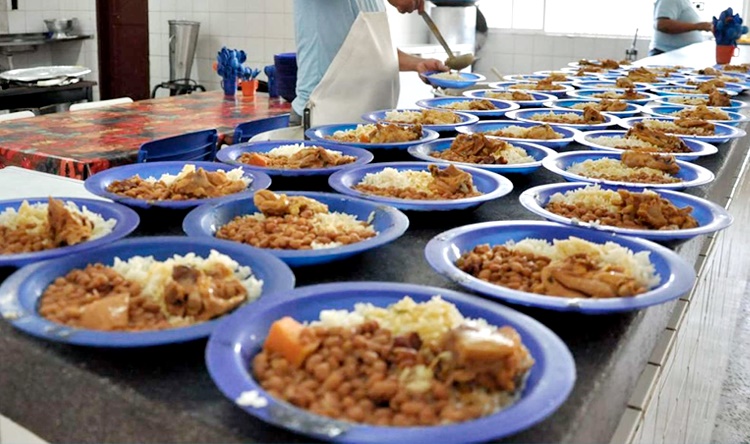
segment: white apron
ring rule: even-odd
[[[392,42],[386,12],[364,12],[360,4],[360,11],[340,49],[318,85],[311,94],[306,109],[309,113],[309,122],[305,122],[311,127],[328,124],[362,122],[361,115],[376,110],[394,108],[397,103],[399,92],[399,71],[397,54]],[[256,135],[250,141],[292,139],[303,139],[304,126],[284,128]]]

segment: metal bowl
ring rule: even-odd
[[[44,22],[47,27],[49,32],[52,33],[52,38],[66,37],[68,32],[73,30],[73,19],[45,19]]]

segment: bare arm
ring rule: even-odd
[[[707,22],[692,23],[679,21],[666,18],[657,18],[656,29],[661,32],[668,34],[679,34],[694,31],[712,31],[712,24]]]
[[[426,59],[404,53],[400,50],[398,50],[399,71],[415,71],[421,74],[430,71],[447,71],[448,69],[441,60],[433,59]]]

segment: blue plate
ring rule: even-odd
[[[320,126],[308,129],[305,133],[306,136],[314,141],[326,142],[338,146],[350,146],[371,149],[405,149],[409,146],[428,141],[433,140],[439,137],[438,132],[423,128],[421,138],[417,140],[404,142],[384,143],[345,142],[329,139],[328,138],[338,131],[346,131],[356,129],[359,124],[355,123],[347,124],[333,124]]]
[[[453,113],[460,117],[460,122],[452,124],[423,124],[422,127],[428,129],[439,132],[446,131],[454,131],[457,127],[475,123],[480,120],[477,116],[464,112],[453,111]],[[363,115],[362,119],[368,122],[376,123],[387,122],[386,118],[386,114],[390,112],[395,112],[412,111],[419,112],[424,111],[421,109],[395,109],[391,110],[384,110],[376,111]],[[392,123],[403,124],[402,122],[394,122]]]
[[[680,84],[682,85],[662,86],[654,87],[650,88],[650,91],[660,96],[672,96],[693,95],[697,96],[708,97],[708,94],[701,93],[697,91],[697,87],[688,85]],[[730,96],[735,96],[738,92],[725,88],[716,88],[720,91],[725,93]],[[686,92],[685,89],[695,90],[695,93]]]
[[[538,107],[543,103],[549,101],[553,101],[557,98],[551,94],[536,92],[528,92],[533,98],[533,100],[522,101],[520,100],[507,100],[518,104],[521,108],[532,107]],[[504,89],[482,89],[480,90],[470,90],[463,93],[464,96],[476,99],[479,98],[492,98],[487,96],[493,93],[500,93],[509,91]]]
[[[502,139],[515,142],[529,142],[551,148],[561,148],[573,142],[575,135],[580,132],[572,128],[555,125],[550,125],[555,132],[563,135],[563,138],[546,140],[538,139],[525,139],[505,137],[498,137]],[[459,128],[458,132],[467,134],[478,133],[484,133],[506,128],[510,126],[529,127],[540,125],[542,123],[534,123],[514,121],[483,121],[475,124]]]
[[[570,181],[578,181],[639,188],[681,189],[706,184],[714,180],[715,176],[710,170],[688,162],[677,160],[680,170],[674,177],[681,179],[681,182],[663,184],[659,183],[654,184],[607,180],[582,176],[567,171],[572,165],[588,160],[597,160],[605,158],[620,159],[621,153],[598,151],[571,151],[573,152],[561,153],[547,158],[541,163],[544,167]]]
[[[734,84],[742,86],[743,90],[749,88],[748,81],[748,76],[744,74],[725,73],[721,75],[727,77],[736,79],[736,81],[729,81],[730,84]],[[693,80],[697,81],[702,82],[708,81],[720,78],[722,76],[704,75],[691,75],[691,76],[678,79],[677,83],[683,83],[689,80]]]
[[[227,398],[236,403],[243,393],[255,391],[268,401],[268,405],[263,407],[238,406],[249,414],[263,421],[324,441],[346,442],[431,444],[437,442],[463,443],[468,442],[482,442],[516,433],[537,423],[551,414],[565,401],[573,387],[576,375],[574,361],[567,347],[554,333],[537,321],[504,306],[461,293],[440,288],[397,283],[369,282],[348,282],[303,287],[287,293],[279,300],[263,302],[254,306],[241,308],[215,330],[208,342],[206,353],[206,362],[211,377]],[[252,376],[251,362],[262,346],[272,323],[282,317],[290,316],[300,321],[318,320],[320,310],[335,309],[353,310],[355,303],[364,302],[383,307],[397,302],[407,295],[419,302],[428,301],[434,294],[453,304],[466,318],[482,318],[494,325],[509,325],[519,332],[525,345],[535,361],[519,399],[507,408],[486,417],[451,425],[412,427],[388,427],[354,424],[316,415],[276,399],[264,391]]]
[[[707,136],[681,134],[673,133],[668,133],[679,137],[684,140],[689,139],[694,139],[709,143],[715,143],[719,144],[727,142],[732,139],[744,137],[747,131],[735,127],[718,123],[714,123],[715,129],[715,134]],[[628,129],[638,122],[658,120],[659,121],[673,121],[677,119],[673,117],[655,116],[649,117],[633,117],[619,120],[619,125],[624,128]]]
[[[575,70],[573,73],[560,70],[544,70],[540,71],[535,71],[532,75],[539,75],[544,78],[548,77],[554,73],[567,75],[567,81],[580,80],[597,80],[599,77],[595,74],[580,76],[575,75]]]
[[[295,278],[289,267],[271,254],[246,248],[235,243],[213,239],[202,239],[172,236],[127,239],[90,251],[86,254],[64,257],[24,267],[9,277],[0,288],[0,314],[17,328],[31,335],[52,341],[85,346],[122,348],[151,346],[188,341],[208,336],[222,319],[216,319],[186,327],[144,332],[110,332],[73,328],[47,320],[38,314],[38,301],[44,291],[56,278],[64,276],[74,269],[81,269],[92,263],[113,264],[115,256],[125,260],[134,256],[153,256],[157,259],[164,260],[176,254],[184,255],[192,252],[206,258],[212,249],[229,256],[242,265],[251,267],[253,275],[264,282],[261,296],[257,301],[268,299],[272,294],[291,290],[294,286]]]
[[[474,85],[478,82],[486,80],[484,76],[479,74],[473,73],[458,72],[457,74],[462,78],[459,80],[445,79],[435,76],[442,73],[438,71],[424,72],[421,76],[425,77],[430,84],[437,87],[457,89],[467,88]]]
[[[621,153],[625,150],[620,149],[598,144],[590,139],[600,137],[622,137],[628,132],[624,130],[602,130],[598,131],[590,131],[576,135],[575,140],[581,144],[599,150]],[[663,153],[669,154],[680,160],[691,161],[702,156],[712,155],[718,152],[717,147],[703,141],[692,138],[683,138],[684,143],[693,151],[689,153]]]
[[[267,251],[291,266],[301,266],[325,263],[346,258],[351,256],[389,243],[401,236],[409,226],[409,219],[397,209],[363,200],[331,193],[309,192],[282,192],[290,196],[305,196],[326,204],[329,210],[354,215],[361,221],[368,221],[372,217],[371,223],[378,234],[374,237],[360,242],[340,247],[314,250],[295,250],[265,249],[243,244],[247,249]],[[191,211],[183,221],[183,229],[188,236],[207,238],[215,238],[216,231],[222,226],[232,221],[235,217],[252,214],[258,212],[252,198],[239,198],[201,206]]]
[[[90,211],[98,214],[106,220],[113,219],[117,222],[110,233],[99,238],[75,245],[29,253],[11,254],[0,254],[0,267],[19,267],[36,262],[63,256],[79,254],[95,248],[115,241],[125,237],[136,229],[140,221],[139,216],[132,210],[122,205],[100,200],[77,198],[55,197],[55,199],[67,202],[73,202],[82,210],[84,206]],[[40,198],[17,199],[0,201],[0,213],[9,208],[18,209],[25,200],[30,204],[47,203],[48,197]]]
[[[559,311],[572,311],[587,314],[603,314],[635,310],[663,303],[681,297],[691,290],[696,278],[694,267],[672,250],[649,241],[605,232],[567,226],[549,222],[513,221],[480,223],[449,230],[433,238],[426,246],[425,253],[428,263],[439,273],[459,285],[496,299],[511,303]],[[567,239],[572,236],[596,243],[614,242],[636,253],[644,251],[650,253],[649,258],[660,278],[659,284],[645,293],[634,297],[605,299],[567,298],[542,295],[519,291],[485,282],[462,271],[454,265],[461,254],[481,244],[502,245],[509,241],[519,241],[529,238],[546,240]]]
[[[478,117],[488,117],[503,116],[505,112],[519,108],[521,106],[515,102],[495,99],[484,99],[492,103],[498,109],[490,110],[457,110],[459,111],[474,115]],[[467,97],[434,97],[436,98],[425,99],[417,101],[416,105],[423,108],[432,109],[438,109],[445,110],[447,106],[459,102],[470,102],[478,99]]]
[[[560,99],[554,101],[544,102],[543,106],[550,108],[572,109],[576,104],[587,103],[592,103],[596,102],[595,100],[577,99]],[[630,117],[639,114],[643,111],[641,106],[631,103],[626,103],[627,107],[625,111],[606,111],[607,114],[619,117]]]
[[[697,76],[688,78],[678,79],[672,82],[672,86],[683,87],[691,87],[696,85],[689,85],[686,83],[690,81],[699,82],[703,82],[708,81],[714,78],[710,76]],[[737,94],[739,94],[746,90],[750,87],[746,83],[724,82],[725,86],[719,89],[724,89],[735,92]]]
[[[169,161],[167,162],[156,162],[140,163],[121,166],[109,169],[90,176],[84,183],[85,188],[93,194],[117,201],[131,207],[143,208],[188,209],[206,203],[214,202],[226,197],[204,199],[152,201],[127,197],[107,191],[107,187],[114,181],[124,180],[139,174],[140,178],[154,177],[158,179],[163,174],[177,175],[185,165],[192,165],[210,172],[221,170],[227,171],[235,169],[224,164],[216,162]],[[237,167],[243,169],[244,177],[252,179],[247,189],[234,195],[253,195],[255,191],[268,188],[271,182],[270,177],[261,172],[244,167]]]
[[[424,162],[390,162],[388,163],[378,163],[340,171],[329,177],[329,185],[335,190],[343,194],[361,198],[376,202],[390,205],[403,210],[418,211],[437,211],[460,210],[476,207],[485,202],[497,199],[510,193],[513,188],[512,182],[506,178],[497,174],[477,168],[460,166],[460,169],[471,174],[475,187],[482,195],[468,198],[451,200],[411,200],[371,195],[355,190],[354,186],[360,183],[366,174],[379,172],[388,167],[403,171],[409,170],[418,171],[427,171],[429,164]],[[439,165],[444,168],[445,164]]]
[[[544,208],[548,203],[551,196],[557,193],[564,193],[584,188],[592,184],[581,182],[559,183],[538,186],[526,190],[519,197],[520,203],[528,210],[550,221],[590,229],[605,231],[657,241],[664,241],[687,240],[699,235],[708,234],[722,230],[731,225],[733,218],[723,207],[704,199],[680,192],[660,189],[652,190],[679,208],[692,207],[692,215],[700,225],[696,228],[673,230],[656,230],[620,228],[601,224],[585,222],[556,214],[549,211]],[[624,187],[601,185],[602,189],[615,191]]]
[[[657,86],[669,86],[673,84],[669,77],[657,77],[656,82],[639,82],[639,83],[647,85],[650,87]],[[627,77],[622,74],[602,74],[597,78],[604,80],[612,80],[616,81],[617,79]],[[685,79],[687,77],[679,76],[679,80]]]
[[[560,115],[573,113],[582,117],[586,111],[574,109],[562,109],[541,108],[527,109],[511,111],[505,114],[510,119],[537,124],[541,124],[545,122],[535,120],[531,118],[538,114],[551,114]],[[581,124],[553,123],[556,125],[573,128],[580,130],[604,129],[618,124],[619,119],[616,117],[603,112],[602,115],[605,119],[605,123],[595,124]]]
[[[687,107],[696,105],[681,103],[681,101],[690,100],[700,100],[705,98],[701,96],[691,95],[675,95],[671,96],[661,96],[654,100],[655,103],[659,105],[672,106],[678,106]],[[732,99],[730,102],[730,106],[722,107],[717,107],[725,111],[732,111],[737,112],[746,107],[750,106],[744,102]]]
[[[554,86],[560,89],[549,90],[524,89],[523,85],[530,83],[526,81],[512,81],[510,82],[500,82],[490,83],[489,87],[493,89],[500,89],[517,90],[527,92],[541,92],[552,95],[559,98],[576,89],[569,83],[563,82],[553,82]]]
[[[612,79],[600,79],[598,80],[577,80],[573,81],[573,85],[579,88],[584,89],[609,89],[622,90],[622,87],[618,87],[616,84],[616,80]],[[644,91],[650,88],[653,85],[646,83],[638,82],[634,82],[634,90]]]
[[[609,92],[617,91],[619,90],[588,89],[584,90],[580,90],[569,92],[568,96],[575,98],[580,98],[590,100],[602,100],[602,98],[594,97],[596,95]],[[637,99],[618,99],[626,102],[640,105],[644,105],[651,101],[659,97],[654,94],[642,91],[637,91],[638,94],[646,97]],[[624,88],[621,92],[625,92]]]
[[[685,107],[675,106],[656,106],[654,107],[644,107],[644,113],[657,116],[672,117],[676,117],[674,114],[679,112],[685,109]],[[750,121],[750,118],[747,117],[737,112],[724,111],[729,116],[729,120],[710,120],[710,122],[733,126],[737,126],[741,123]]]
[[[408,149],[409,154],[418,159],[430,162],[441,163],[451,163],[460,166],[471,166],[501,174],[528,174],[538,169],[541,165],[541,161],[549,155],[555,154],[555,151],[534,143],[522,142],[513,142],[512,145],[524,149],[528,155],[534,158],[534,162],[519,164],[479,164],[451,161],[432,157],[429,153],[444,151],[449,149],[455,138],[449,138],[445,139],[440,139],[420,145],[413,146]]]
[[[285,140],[275,140],[277,141],[251,142],[238,144],[225,147],[217,152],[217,160],[226,164],[237,166],[242,166],[249,169],[260,171],[271,176],[288,176],[292,177],[318,175],[328,175],[338,170],[357,165],[366,164],[372,161],[374,157],[369,151],[363,149],[317,141]],[[323,168],[288,169],[280,168],[268,168],[241,163],[238,159],[243,153],[266,153],[280,146],[302,144],[307,147],[318,146],[330,150],[338,151],[345,155],[357,157],[355,161],[348,164]]]

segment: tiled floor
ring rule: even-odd
[[[42,439],[17,424],[4,416],[0,415],[0,444],[47,444]]]

